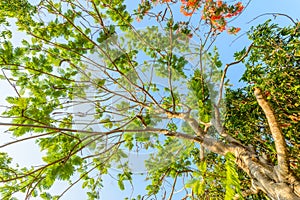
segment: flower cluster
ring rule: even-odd
[[[195,11],[200,7],[201,7],[202,3],[202,1],[200,0],[181,0],[182,6],[181,4],[180,11],[182,13],[186,16],[192,16]]]
[[[180,7],[180,12],[185,16],[189,17],[193,15],[199,8],[203,7],[202,14],[202,19],[209,23],[215,32],[216,31],[221,32],[227,29],[227,32],[231,34],[235,34],[240,31],[240,28],[232,27],[227,27],[227,23],[228,19],[238,15],[243,11],[244,7],[241,2],[239,2],[233,5],[229,5],[221,0],[180,0],[182,5]],[[137,19],[138,21],[143,18],[143,17],[151,8],[151,4],[153,5],[167,3],[175,3],[178,1],[170,0],[143,0],[139,6],[138,11],[138,15]]]
[[[234,5],[229,5],[220,0],[216,1],[211,0],[207,0],[204,6],[203,10],[202,19],[203,19],[209,22],[214,29],[220,32],[224,31],[226,29],[227,21],[226,19],[236,16],[242,12],[244,8],[244,7],[241,2],[239,2]],[[228,33],[234,34],[238,32],[241,28],[230,28],[229,30],[228,28]]]
[[[236,27],[232,27],[228,29],[227,28],[227,32],[230,34],[234,34],[238,33],[241,29],[242,28]]]
[[[220,0],[215,1],[211,0],[181,0],[182,5],[181,6],[180,10],[183,15],[188,16],[192,16],[197,9],[204,5],[202,16],[202,20],[203,19],[210,23],[210,24],[214,30],[221,32],[227,29],[229,34],[235,34],[241,29],[239,28],[233,28],[235,27],[228,28],[226,27],[227,23],[227,19],[236,16],[242,12],[244,8],[244,7],[241,2],[239,2],[234,5],[229,5]]]

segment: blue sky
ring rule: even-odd
[[[294,19],[300,19],[299,9],[300,5],[300,0],[252,0],[248,7],[246,8],[245,12],[229,25],[241,27],[242,29],[237,36],[231,36],[225,33],[224,33],[217,39],[216,44],[219,48],[219,52],[224,65],[225,64],[234,61],[233,56],[234,52],[242,49],[250,43],[245,34],[249,28],[265,21],[267,19],[274,17],[270,15],[262,16],[253,21],[254,18],[265,13],[280,13],[287,14]],[[28,164],[28,160],[38,164],[40,161],[40,155],[38,150],[32,142],[25,142],[21,144],[4,149],[10,152],[16,161],[24,164]],[[131,191],[130,187],[126,187],[126,192],[119,190],[116,182],[110,176],[104,176],[104,185],[106,186],[101,193],[102,195],[101,199],[106,200],[115,200],[122,199],[126,196],[130,195]],[[237,65],[231,67],[228,72],[228,77],[231,79],[234,86],[239,86],[238,81],[243,72],[243,65]],[[62,199],[64,200],[75,199],[86,199],[84,192],[79,185],[70,190]],[[0,105],[5,105],[4,97],[14,94],[9,85],[5,81],[0,81],[0,88],[1,94],[0,101]],[[139,193],[144,194],[145,192],[143,187],[144,185],[144,178],[136,176],[137,180],[132,183],[135,185],[134,190],[135,194]],[[286,17],[278,16],[275,20],[275,22],[283,25],[290,24],[290,22]],[[0,126],[0,139],[1,144],[11,139],[6,135],[1,133],[6,129]],[[53,189],[56,191],[60,191],[64,185],[60,184]],[[137,1],[133,0],[126,1],[132,6]],[[16,43],[24,36],[18,33]],[[4,122],[4,119],[0,118],[0,122]],[[116,174],[116,171],[112,170],[112,174]],[[4,110],[0,108],[0,112]]]
[[[296,9],[300,7],[300,0],[252,0],[248,7],[246,8],[245,12],[240,15],[237,19],[231,22],[230,26],[236,26],[242,28],[237,36],[228,35],[227,33],[224,33],[217,39],[216,44],[218,46],[221,59],[224,65],[233,61],[234,61],[233,55],[235,51],[241,50],[245,47],[251,43],[247,38],[246,33],[251,26],[256,26],[257,24],[265,22],[268,18],[274,19],[272,15],[268,15],[260,17],[254,20],[253,19],[258,16],[265,13],[280,13],[287,14],[294,19],[300,19],[300,14],[298,9]],[[105,178],[106,182],[109,183],[109,188],[105,188],[102,192],[103,196],[101,197],[105,200],[114,199],[123,199],[126,195],[131,193],[131,189],[128,189],[126,192],[118,190],[117,183],[110,178]],[[228,71],[228,76],[231,80],[231,83],[236,87],[243,85],[239,81],[242,75],[244,70],[243,66],[240,64],[231,67]],[[141,192],[142,194],[145,193],[143,186],[145,184],[142,178],[140,178],[135,182],[135,193]],[[287,18],[279,16],[273,21],[280,24],[285,25],[291,24]]]
[[[222,60],[225,61],[224,64],[234,61],[233,56],[235,51],[241,50],[245,47],[251,43],[247,38],[246,33],[249,29],[251,27],[264,22],[268,19],[274,19],[273,15],[265,15],[253,20],[257,17],[265,13],[278,13],[287,14],[295,20],[300,18],[300,14],[298,9],[297,9],[300,5],[300,1],[296,0],[252,0],[251,2],[244,12],[235,20],[232,23],[233,26],[237,26],[242,28],[238,35],[237,34],[238,38],[234,36],[230,36],[225,34],[218,38],[217,43]],[[231,66],[228,71],[228,76],[231,80],[235,87],[240,85],[238,81],[243,73],[243,68],[242,64]],[[278,16],[273,22],[283,25],[287,25],[291,24],[290,20],[282,16]]]

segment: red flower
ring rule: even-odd
[[[217,29],[218,31],[222,32],[227,28],[224,26],[221,26],[217,27]]]
[[[181,6],[180,8],[180,12],[184,14],[182,15],[188,16],[192,16],[192,15],[194,12],[195,11],[187,12],[184,6]]]
[[[217,0],[217,6],[220,7],[223,5],[223,2],[219,0],[218,2]]]
[[[231,13],[226,14],[224,17],[227,18],[232,18],[230,17],[235,16]]]
[[[219,20],[223,17],[220,15],[218,16],[213,16],[212,15],[211,20],[216,21],[214,20]]]
[[[241,13],[244,8],[244,7],[241,2],[239,2],[235,4],[235,7],[238,9],[232,14],[236,15],[240,13]]]
[[[226,31],[230,34],[234,34],[238,33],[241,29],[242,28],[237,28],[233,27],[227,30],[229,31]]]

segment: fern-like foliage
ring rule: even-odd
[[[225,200],[232,200],[236,194],[239,194],[240,199],[244,199],[242,196],[241,192],[240,183],[236,166],[234,161],[235,159],[234,155],[230,153],[227,153],[225,157],[226,159],[225,165],[226,171],[226,178],[224,181],[224,183],[226,191],[225,196]]]

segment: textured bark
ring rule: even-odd
[[[279,169],[280,178],[284,179],[288,176],[289,172],[288,156],[286,144],[284,137],[279,124],[273,111],[272,108],[269,103],[264,96],[259,88],[255,88],[254,94],[255,94],[257,101],[264,112],[267,119],[272,136],[274,140],[276,150]]]
[[[291,172],[289,168],[289,162],[287,147],[284,136],[281,129],[280,125],[272,108],[268,101],[266,99],[262,92],[259,88],[255,88],[254,93],[256,97],[257,101],[264,112],[267,119],[272,136],[273,137],[277,154],[278,166],[274,166],[274,171],[278,176],[280,183],[276,183],[281,185],[279,186],[276,185],[276,190],[281,191],[286,193],[288,192],[288,188],[286,184],[285,183],[289,184],[289,185],[298,197],[300,197],[300,182],[297,177],[294,176]]]
[[[239,167],[241,167],[251,178],[253,183],[252,185],[255,190],[260,190],[267,194],[270,199],[279,200],[300,200],[300,198],[293,189],[292,184],[283,182],[281,182],[277,177],[276,169],[275,171],[276,166],[266,166],[257,159],[253,157],[256,156],[250,153],[246,150],[240,147],[239,146],[236,150],[235,154],[238,159],[237,163]]]
[[[295,177],[291,175],[291,173],[285,169],[287,163],[285,159],[288,157],[283,136],[274,115],[272,117],[271,106],[270,109],[267,113],[271,116],[269,125],[275,125],[275,136],[274,140],[279,139],[276,144],[279,151],[282,166],[280,170],[285,170],[282,172],[286,174],[285,181],[282,181],[282,173],[277,170],[278,166],[273,166],[272,163],[268,163],[264,158],[260,158],[253,150],[244,146],[240,143],[234,142],[229,140],[225,143],[214,138],[212,138],[205,134],[205,131],[201,129],[199,123],[194,119],[186,115],[176,116],[185,120],[191,127],[199,138],[197,141],[206,149],[220,155],[225,155],[228,153],[234,154],[236,158],[236,164],[250,176],[252,183],[251,191],[244,192],[244,195],[255,193],[262,190],[271,200],[300,200],[299,189],[299,183]],[[260,101],[264,100],[259,94],[257,97]],[[267,102],[263,102],[265,107]],[[274,131],[274,127],[272,127],[272,131]]]

